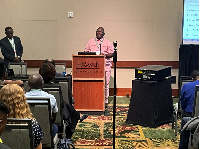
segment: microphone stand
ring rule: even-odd
[[[115,42],[113,42],[114,48],[113,63],[114,61],[114,92],[113,107],[113,149],[115,149],[115,123],[116,109],[116,69],[117,55],[117,41]]]
[[[22,62],[20,62],[21,70],[21,74],[20,74],[22,77]]]
[[[24,64],[21,64],[25,61],[21,60],[21,57],[20,60],[21,71],[20,75],[22,76],[22,69],[23,71],[22,66]]]

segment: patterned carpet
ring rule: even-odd
[[[115,148],[122,149],[130,149],[134,148],[137,149],[141,148],[154,149],[177,149],[178,147],[180,137],[179,133],[177,137],[172,129],[171,124],[166,124],[156,128],[143,127],[138,125],[130,125],[125,123],[129,107],[129,104],[117,104],[116,113],[116,133]],[[113,127],[112,119],[113,119],[112,115],[113,113],[112,104],[109,105],[105,112],[105,115],[89,115],[87,119],[80,123],[78,123],[75,131],[72,137],[73,143],[76,148],[80,149],[91,148],[95,149],[108,148],[113,148],[112,141],[113,135],[113,131],[112,127]],[[180,130],[180,121],[179,119],[178,124]]]

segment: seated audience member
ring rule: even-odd
[[[185,83],[182,88],[181,93],[180,99],[182,111],[182,115],[181,128],[182,129],[185,124],[191,119],[193,110],[194,101],[195,95],[195,91],[196,85],[199,85],[199,72],[198,70],[194,70],[191,75],[192,79],[193,77],[193,82]],[[185,131],[181,131],[180,138],[179,149],[187,149],[188,147],[189,137],[189,133]]]
[[[69,132],[65,133],[70,136],[67,138],[70,138],[73,133],[74,130],[78,121],[80,120],[80,122],[81,122],[89,116],[87,114],[83,114],[83,115],[75,110],[73,106],[64,101],[63,100],[64,105],[63,103],[63,109],[61,110],[65,111],[63,113],[63,117],[64,121],[66,118],[66,120],[70,119],[71,123],[71,127],[70,125],[72,131],[71,134]],[[44,80],[44,84],[48,84],[55,85],[50,81],[53,80],[55,77],[55,67],[50,63],[46,63],[40,68],[39,72],[42,77],[45,77],[43,78]]]
[[[41,74],[44,79],[45,84],[49,84],[47,85],[53,84],[53,82],[50,82],[56,77],[67,77],[63,74],[59,73],[56,72],[55,68],[55,61],[52,59],[47,59],[44,61],[44,65],[40,67],[39,74]],[[71,86],[72,81],[71,78],[72,80],[71,76],[69,79],[71,80],[68,82],[69,84],[68,92],[68,96],[70,96],[69,102],[72,104],[74,103],[74,98],[73,98],[71,90],[72,90],[71,88],[72,84]],[[46,65],[48,63],[52,64],[52,65]],[[56,73],[54,77],[54,75],[55,71]],[[51,66],[53,65],[54,67],[54,68]]]
[[[49,63],[53,64],[54,68],[55,66],[55,61],[52,59],[47,59],[43,62],[45,63]],[[56,72],[55,78],[56,77],[65,77],[65,74]]]
[[[21,86],[22,88],[23,84],[23,81],[19,80],[14,80],[16,81],[11,80],[7,80],[7,69],[4,63],[4,61],[0,60],[0,85],[13,84],[17,84]]]
[[[48,92],[42,91],[43,85],[43,79],[41,75],[39,74],[33,74],[35,75],[31,75],[28,80],[28,84],[30,88],[30,91],[28,92],[26,92],[25,96],[28,97],[32,97],[41,96],[48,97],[50,98],[52,117],[52,122],[54,123],[56,119],[56,115],[58,111],[57,103],[55,97],[53,95],[46,93]],[[53,136],[55,136],[58,131],[57,125],[53,124]]]
[[[18,118],[25,119],[27,118],[32,120],[33,132],[34,143],[34,147],[37,149],[42,149],[42,143],[43,133],[41,128],[39,124],[36,120],[34,117],[33,119],[33,117],[28,104],[22,88],[19,85],[15,84],[6,84],[0,91],[0,100],[2,100],[10,109],[10,113],[8,114],[8,118]]]
[[[1,136],[5,128],[7,121],[7,116],[10,112],[10,110],[0,99],[0,136]],[[0,149],[11,149],[9,147],[4,144],[3,143],[1,139],[0,140]]]
[[[45,63],[40,67],[39,72],[39,73],[42,77],[44,81],[44,84],[54,84],[51,82],[55,77],[56,73],[55,66],[54,68],[53,64],[49,63]]]

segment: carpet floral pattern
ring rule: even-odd
[[[172,128],[171,124],[167,124],[154,128],[145,127],[137,125],[131,125],[125,123],[127,116],[129,104],[117,104],[116,112],[115,139],[116,137],[115,144],[115,148],[124,149],[134,148],[137,149],[141,148],[156,149],[160,148],[164,149],[177,149],[179,144],[180,134],[176,138],[174,131]],[[109,104],[109,106],[106,110],[104,115],[90,115],[87,119],[80,123],[78,123],[75,131],[72,137],[73,143],[75,147],[80,149],[83,148],[96,148],[94,149],[103,148],[112,148],[113,128],[112,116],[113,114],[112,104]],[[180,128],[180,119],[178,125]]]

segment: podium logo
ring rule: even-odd
[[[100,69],[100,67],[99,64],[100,66],[99,62],[83,62],[79,63],[78,61],[76,69]]]

